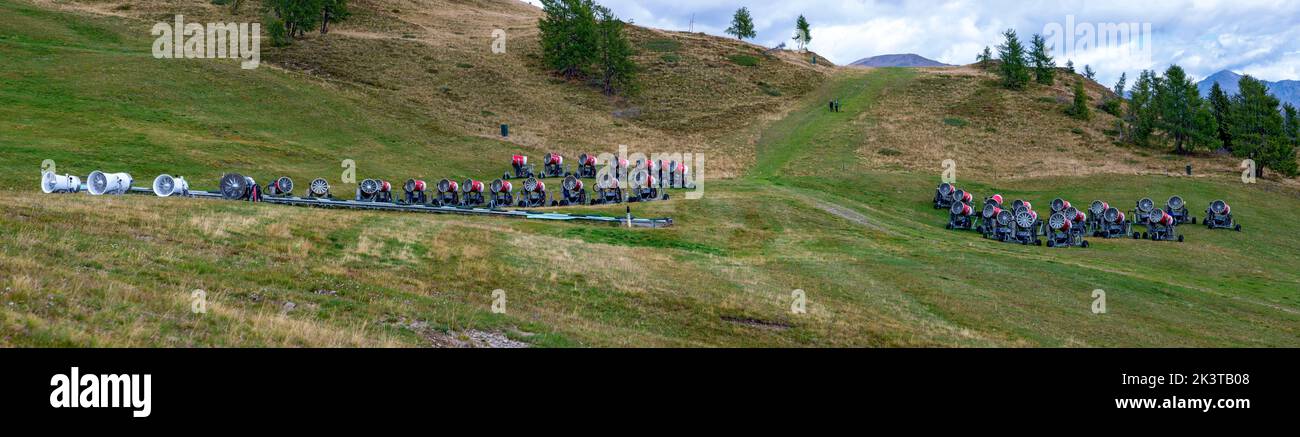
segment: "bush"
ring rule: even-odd
[[[1117,117],[1121,117],[1122,113],[1122,102],[1118,99],[1106,99],[1098,106],[1102,111]]]
[[[268,33],[271,38],[273,47],[282,47],[290,45],[292,41],[284,21],[277,18],[272,14],[267,14],[263,19]]]
[[[952,117],[943,119],[944,124],[955,127],[966,127],[969,123],[965,120],[958,118],[950,118]]]
[[[680,56],[676,54],[672,53],[668,53],[661,56],[661,60],[668,63],[676,63],[680,61]]]
[[[738,65],[749,67],[757,67],[760,61],[758,57],[750,55],[741,54],[737,54],[729,57],[730,61]]]
[[[770,96],[776,97],[780,97],[783,93],[779,89],[772,85],[765,82],[760,81],[758,84],[759,88],[766,94]]]
[[[1073,104],[1065,111],[1070,115],[1078,119],[1087,120],[1091,118],[1091,110],[1088,105],[1088,99],[1082,79],[1075,84],[1074,91],[1074,97]]]
[[[682,44],[673,39],[663,38],[661,39],[650,40],[643,44],[644,49],[656,52],[675,52],[679,50]]]

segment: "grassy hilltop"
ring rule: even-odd
[[[1157,150],[1115,145],[1112,118],[1099,113],[1086,123],[1064,115],[1068,86],[1009,93],[976,68],[840,70],[787,52],[764,56],[757,46],[708,36],[639,28],[631,32],[643,68],[643,95],[611,101],[586,84],[557,81],[538,66],[533,9],[508,1],[356,0],[351,20],[285,49],[264,48],[262,69],[242,71],[234,60],[153,60],[148,26],[181,11],[195,20],[230,19],[228,10],[196,1],[0,1],[0,186],[0,346],[439,346],[517,342],[537,346],[1300,346],[1300,247],[1289,226],[1300,200],[1292,180],[1241,184],[1231,159],[1214,156],[1174,157]],[[337,178],[341,159],[356,159],[359,177],[490,178],[504,170],[509,153],[612,152],[618,143],[650,151],[705,152],[707,180],[703,199],[635,205],[636,215],[674,217],[675,227],[655,230],[465,217],[353,212],[140,196],[41,195],[36,185],[42,159],[55,159],[61,172],[131,171],[143,185],[158,173],[185,174],[197,188],[212,188],[223,171],[240,171],[264,181],[276,176]],[[928,205],[944,158],[957,160],[959,184],[980,197],[996,192],[1044,206],[1059,195],[1081,205],[1100,198],[1127,209],[1139,198],[1183,195],[1196,215],[1213,199],[1229,200],[1246,233],[1183,226],[1187,244],[1095,239],[1092,249],[1051,249],[1002,244],[943,229],[947,216]],[[511,49],[496,59],[486,48],[490,28],[508,29]],[[1106,290],[1108,313],[1092,315],[1092,290]],[[207,291],[207,314],[191,313],[191,292]],[[495,289],[507,292],[506,314],[490,312]],[[807,295],[807,314],[789,311],[796,288]],[[492,135],[501,121],[518,133],[506,142]],[[826,113],[825,101],[841,97],[846,112]],[[754,68],[731,61],[736,55],[757,57]],[[254,1],[237,18],[256,20]],[[582,209],[617,214],[617,206]],[[1191,163],[1197,176],[1179,175]],[[1090,83],[1095,99],[1105,89]]]

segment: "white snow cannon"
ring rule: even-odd
[[[131,188],[133,181],[132,176],[126,173],[106,173],[97,170],[89,174],[87,178],[87,191],[92,195],[119,195],[127,193]]]
[[[81,179],[75,176],[69,175],[58,175],[52,172],[42,172],[42,180],[41,187],[43,192],[47,194],[58,193],[75,193],[82,189]]]
[[[187,195],[189,189],[188,182],[182,177],[176,177],[166,174],[162,174],[155,178],[152,185],[152,189],[155,194],[160,197],[167,197],[175,195]]]

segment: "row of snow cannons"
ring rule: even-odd
[[[403,195],[396,194],[392,183],[383,179],[364,179],[358,185],[353,199],[359,202],[446,207],[482,207],[495,208],[515,206],[523,208],[554,206],[613,204],[627,202],[644,202],[669,199],[666,188],[689,188],[686,178],[689,174],[688,166],[674,161],[667,163],[639,160],[630,168],[627,159],[618,159],[612,172],[598,173],[595,155],[580,154],[578,167],[572,172],[563,167],[563,156],[549,152],[545,157],[546,165],[542,173],[535,172],[524,155],[513,155],[512,162],[515,177],[523,179],[517,192],[509,174],[488,183],[470,178],[460,182],[445,178],[432,185],[421,179],[410,178],[401,187]],[[78,192],[84,190],[93,195],[124,194],[131,191],[134,180],[130,174],[95,171],[88,176],[84,184],[79,177],[45,172],[42,176],[42,190],[46,193]],[[290,177],[280,177],[261,187],[250,177],[229,172],[220,179],[219,194],[226,199],[260,201],[264,196],[293,198],[294,182]],[[151,191],[162,197],[190,195],[189,184],[184,178],[163,174],[155,179]],[[306,199],[336,199],[328,180],[318,177],[307,186]],[[547,177],[562,178],[558,194],[550,191],[542,179]],[[598,178],[590,195],[582,178]]]
[[[546,204],[545,184],[540,180],[547,178],[563,178],[561,194],[548,202],[553,206],[613,204],[627,202],[645,202],[657,200],[668,200],[667,188],[691,188],[688,178],[690,170],[685,163],[643,160],[630,163],[625,157],[606,164],[612,164],[611,172],[599,173],[596,155],[580,154],[575,168],[566,166],[564,157],[557,153],[547,153],[544,157],[542,170],[538,171],[528,160],[526,155],[512,155],[511,168],[503,174],[501,179],[493,182],[492,187],[509,186],[510,179],[525,179],[520,206],[542,206]],[[594,187],[588,196],[583,179],[595,179]]]
[[[1015,200],[1007,208],[1002,195],[996,194],[985,199],[978,213],[973,206],[973,194],[948,183],[942,183],[935,191],[934,208],[949,210],[947,229],[975,231],[990,239],[1026,245],[1043,245],[1045,239],[1047,247],[1090,247],[1086,237],[1109,238],[1128,238],[1158,241],[1184,241],[1184,236],[1177,232],[1177,226],[1188,223],[1195,224],[1197,219],[1190,214],[1181,196],[1171,196],[1164,208],[1160,208],[1149,198],[1140,199],[1129,215],[1104,201],[1094,201],[1085,211],[1077,209],[1068,200],[1056,198],[1049,204],[1050,214],[1046,220],[1042,220],[1029,201]],[[1203,224],[1209,229],[1231,229],[1241,232],[1241,226],[1233,218],[1230,206],[1224,200],[1216,200],[1207,207]],[[1146,231],[1136,232],[1133,226],[1143,226]]]

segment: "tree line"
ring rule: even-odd
[[[1199,151],[1227,150],[1240,157],[1253,159],[1257,176],[1263,177],[1265,167],[1290,178],[1300,174],[1295,153],[1300,144],[1300,124],[1295,107],[1289,103],[1282,105],[1279,99],[1269,93],[1266,84],[1250,76],[1243,76],[1239,82],[1240,94],[1229,97],[1216,82],[1208,97],[1202,97],[1196,84],[1179,65],[1172,65],[1161,74],[1151,70],[1141,71],[1131,90],[1126,90],[1128,76],[1123,74],[1113,89],[1114,95],[1104,97],[1099,108],[1121,118],[1120,130],[1124,140],[1139,146],[1167,146],[1172,143],[1172,152],[1186,155]],[[1034,35],[1026,48],[1013,29],[1003,33],[1005,41],[999,46],[997,72],[1004,87],[1014,90],[1024,90],[1032,81],[1042,85],[1054,85],[1057,69],[1042,35]],[[1074,101],[1066,112],[1081,119],[1088,119],[1091,113],[1083,79],[1095,79],[1095,70],[1085,64],[1083,75],[1074,83]],[[994,69],[992,49],[986,47],[977,57],[977,63],[987,69]],[[1074,63],[1068,62],[1064,71],[1074,73]]]
[[[330,23],[345,20],[350,14],[347,5],[347,0],[263,0],[264,23],[274,46],[285,46],[291,44],[293,39],[305,36],[306,32],[318,29],[322,35],[328,33]],[[232,10],[237,11],[243,0],[234,0],[231,4]]]
[[[752,16],[747,7],[741,7],[733,13],[731,24],[725,31],[726,34],[731,35],[742,41],[749,38],[753,38],[757,36]],[[797,44],[800,51],[805,50],[812,39],[810,23],[802,13],[795,21],[795,33],[792,38]]]
[[[590,0],[542,0],[544,16],[538,24],[541,35],[540,43],[542,48],[544,62],[558,74],[568,79],[595,78],[607,95],[635,92],[637,67],[632,59],[633,49],[624,32],[625,23],[614,15],[611,10]]]
[[[1270,93],[1265,83],[1248,75],[1239,80],[1239,94],[1229,97],[1217,82],[1213,85],[1209,96],[1203,99],[1196,85],[1179,65],[1171,65],[1162,76],[1151,70],[1141,71],[1131,91],[1124,117],[1127,139],[1137,145],[1159,145],[1172,140],[1175,153],[1185,154],[1200,151],[1226,150],[1239,157],[1248,158],[1255,162],[1256,176],[1262,177],[1266,168],[1288,177],[1299,175],[1296,158],[1296,150],[1300,143],[1297,133],[1300,129],[1295,106],[1283,103]],[[1115,90],[1123,96],[1122,83]]]
[[[541,0],[544,17],[538,23],[544,63],[557,74],[567,79],[594,79],[607,95],[634,93],[637,89],[636,77],[638,68],[632,58],[635,53],[624,32],[625,23],[614,15],[609,8],[598,4],[593,0]],[[743,6],[734,13],[731,25],[725,32],[742,40],[756,36],[753,20],[748,9]],[[801,14],[796,21],[794,39],[802,51],[812,40],[810,22]]]

